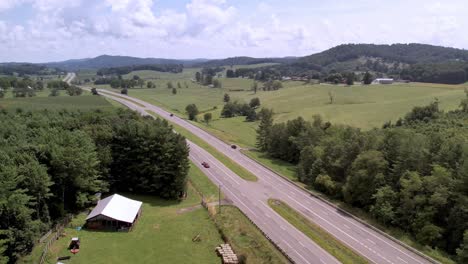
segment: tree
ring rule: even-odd
[[[351,172],[347,179],[346,183],[343,188],[344,197],[347,202],[354,205],[358,205],[362,207],[366,207],[370,205],[372,200],[371,199],[374,192],[377,189],[385,183],[384,174],[388,164],[381,152],[373,150],[360,153],[352,164]]]
[[[222,88],[222,84],[220,80],[218,79],[213,79],[212,83],[215,89],[216,88]]]
[[[140,86],[141,90],[145,84],[145,81],[142,79],[138,79],[137,82],[138,86]]]
[[[67,94],[71,96],[80,96],[82,93],[83,92],[81,88],[77,86],[73,85],[69,87],[66,90]]]
[[[252,85],[252,89],[254,92],[255,95],[257,93],[258,85],[258,84],[255,80]]]
[[[168,81],[170,82],[166,82],[168,83],[166,84],[168,89],[173,89],[174,87],[172,83],[173,82]]]
[[[229,94],[225,93],[223,99],[224,102],[226,103],[230,102],[230,98]]]
[[[257,115],[254,109],[253,108],[249,108],[249,109],[245,115],[246,115],[246,121],[249,122],[253,122],[257,120]]]
[[[428,105],[426,106],[421,106],[423,107],[418,106],[414,107],[411,112],[407,113],[405,117],[405,122],[409,122],[422,121],[427,122],[432,119],[434,119],[438,117],[440,113],[439,107],[439,101],[436,99]]]
[[[195,77],[196,82],[200,83],[202,80],[201,73],[200,72],[196,72]]]
[[[182,88],[180,82],[177,82],[177,88],[180,89]]]
[[[346,76],[346,84],[349,85],[354,85],[354,80],[355,78],[354,73],[348,73]]]
[[[194,104],[188,104],[185,109],[188,115],[189,120],[196,120],[196,116],[198,115],[199,111],[196,105]]]
[[[460,246],[456,251],[457,255],[457,259],[459,263],[468,263],[468,230],[465,230],[463,236],[463,242]]]
[[[121,94],[128,95],[128,89],[126,88],[124,88],[121,90]]]
[[[257,97],[253,98],[252,98],[249,104],[250,107],[252,108],[256,108],[260,106],[260,99]]]
[[[156,88],[155,84],[151,81],[148,81],[146,84],[147,88]]]
[[[0,88],[0,98],[4,98],[5,94],[5,92],[3,88]]]
[[[373,77],[367,70],[363,77],[363,82],[366,86],[367,85],[371,84],[373,80]]]
[[[51,91],[49,95],[51,97],[55,97],[60,95],[60,94],[59,90],[54,88],[55,89],[51,89]]]
[[[205,113],[204,116],[204,120],[208,126],[209,123],[212,119],[212,114],[210,113]]]
[[[133,80],[137,81],[141,79],[140,78],[138,75],[134,75],[133,78]]]
[[[257,130],[256,145],[260,150],[264,151],[266,150],[268,146],[268,142],[267,141],[273,125],[273,110],[265,108],[262,108],[259,113],[258,115],[260,119],[260,123]]]
[[[394,192],[390,186],[386,185],[387,186],[380,187],[377,191],[371,198],[376,202],[370,207],[370,211],[373,216],[380,221],[385,224],[389,224],[393,222],[396,216],[395,209],[395,201],[397,201],[398,196],[396,192]]]
[[[337,191],[336,183],[333,181],[331,177],[327,175],[319,174],[315,179],[314,185],[318,190],[328,194],[331,195],[335,195],[335,194]]]
[[[464,99],[460,102],[460,105],[462,112],[468,113],[468,89],[466,88],[463,90],[465,91],[465,95],[466,95]]]
[[[176,88],[172,88],[172,94],[175,95],[177,94],[177,89]]]

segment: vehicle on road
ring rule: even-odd
[[[204,166],[206,168],[210,168],[209,164],[206,162],[203,162],[201,163],[203,167]]]
[[[172,113],[169,115],[172,117],[175,115]]]
[[[232,150],[233,149],[237,149],[237,146],[235,145],[231,145]]]

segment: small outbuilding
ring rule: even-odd
[[[93,229],[122,230],[126,231],[131,230],[141,214],[141,210],[142,202],[130,199],[120,195],[114,194],[99,201],[96,206],[86,218],[86,228]]]
[[[393,84],[394,80],[395,79],[389,78],[378,78],[374,80],[373,83],[376,84]]]

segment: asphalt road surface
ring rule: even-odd
[[[291,225],[268,206],[267,200],[272,198],[281,200],[327,231],[343,243],[366,258],[373,263],[392,263],[413,264],[431,263],[429,260],[415,253],[367,226],[343,213],[327,203],[315,197],[244,155],[239,150],[235,150],[229,145],[187,121],[175,116],[171,117],[169,112],[146,102],[129,96],[124,96],[144,106],[143,107],[126,100],[121,99],[122,95],[111,91],[99,90],[100,94],[120,102],[130,108],[145,114],[150,111],[185,128],[208,143],[243,167],[257,176],[258,182],[245,181],[227,168],[214,157],[204,150],[191,142],[187,142],[190,146],[190,159],[201,168],[208,177],[215,183],[222,186],[222,190],[229,199],[254,221],[257,226],[297,263],[339,263],[336,259]],[[212,167],[207,169],[200,164],[204,161],[208,162]]]

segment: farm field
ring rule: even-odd
[[[116,105],[110,103],[107,99],[100,97],[88,94],[84,94],[80,96],[69,96],[67,95],[55,97],[39,96],[34,97],[18,98],[6,98],[0,99],[0,109],[4,108],[7,109],[14,109],[21,108],[24,110],[40,110],[44,109],[53,110],[59,110],[63,109],[72,110],[89,110],[100,109],[104,110],[114,108]]]
[[[206,129],[226,141],[250,148],[254,146],[256,123],[245,122],[243,117],[225,119],[219,117],[223,106],[223,94],[228,93],[233,101],[237,100],[248,102],[251,98],[259,97],[263,107],[272,108],[275,112],[275,122],[283,122],[301,116],[310,121],[314,115],[321,115],[324,120],[337,124],[343,124],[355,126],[367,130],[381,126],[388,121],[394,121],[403,116],[415,106],[424,106],[436,98],[440,101],[440,108],[444,110],[451,110],[457,108],[460,100],[464,95],[464,90],[468,85],[451,85],[418,83],[383,85],[358,85],[351,86],[320,84],[305,84],[301,82],[288,81],[283,83],[284,87],[277,91],[258,91],[256,95],[250,90],[253,80],[237,78],[220,78],[224,88],[210,88],[191,82],[192,75],[197,69],[187,69],[181,74],[160,73],[153,71],[138,71],[130,73],[126,77],[141,74],[142,78],[155,81],[158,85],[156,89],[131,89],[128,94],[151,103],[163,107],[177,115],[185,117],[185,106],[191,103],[195,103],[200,111],[199,120],[196,124]],[[182,86],[175,95],[165,86],[169,80],[176,86],[179,81]],[[214,118],[208,125],[202,122],[204,112],[212,112]],[[106,85],[97,87],[112,89]],[[334,102],[330,105],[330,94]],[[184,87],[187,82],[188,88]]]

